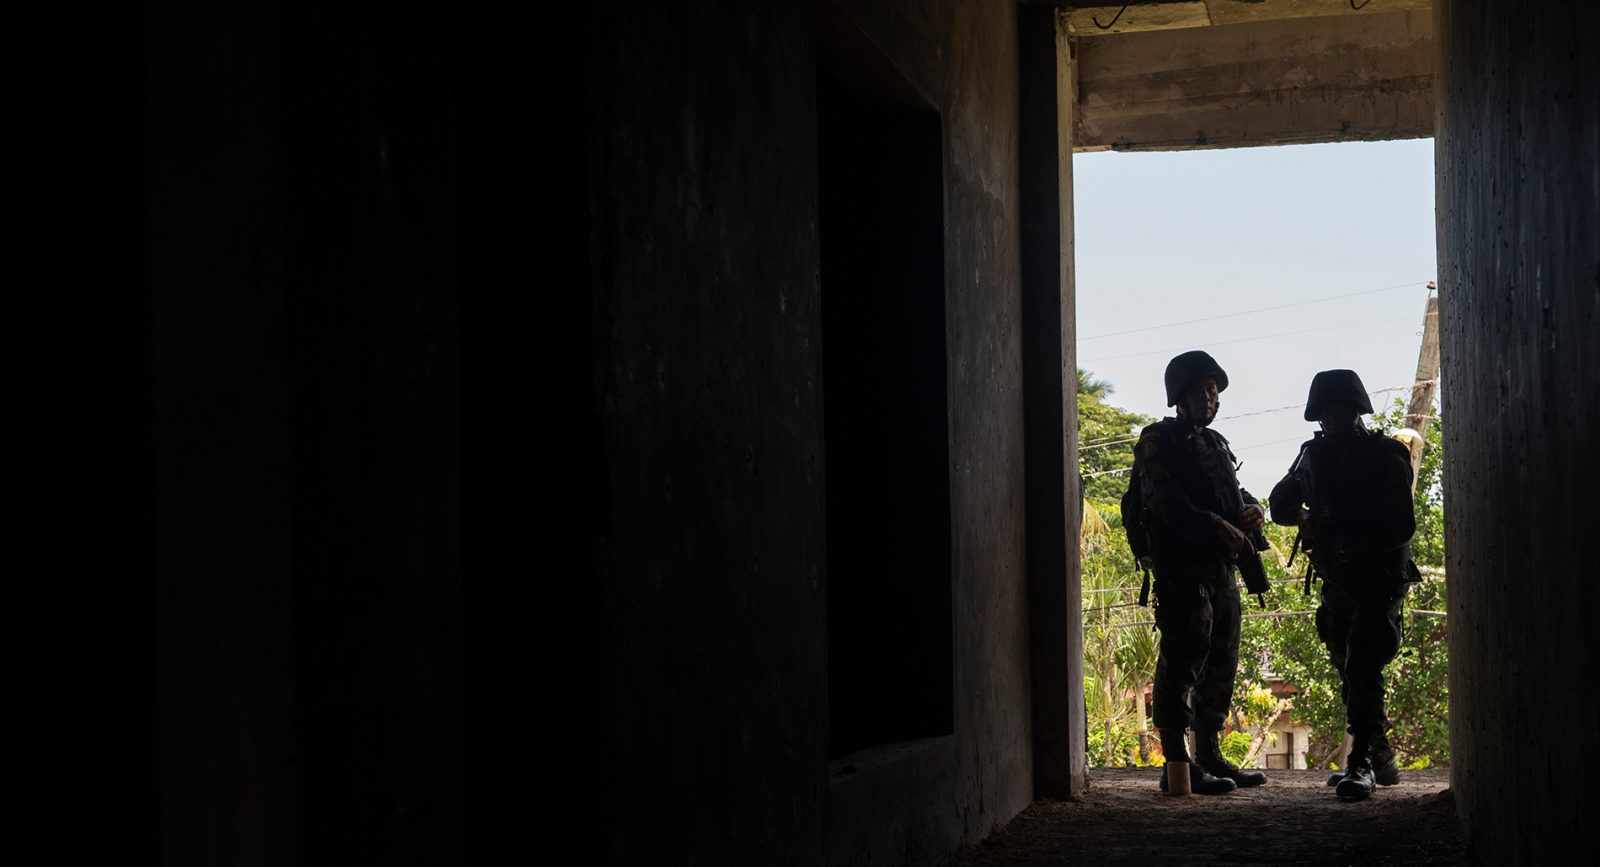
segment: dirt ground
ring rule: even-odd
[[[982,844],[960,852],[955,863],[964,867],[1014,867],[1018,865],[1349,865],[1466,865],[1467,861],[1448,784],[1448,770],[1405,771],[1396,787],[1380,787],[1366,802],[1342,803],[1325,784],[1326,771],[1272,771],[1266,785],[1221,796],[1170,797],[1158,791],[1159,769],[1091,769],[1087,796],[1076,802],[1039,801]]]

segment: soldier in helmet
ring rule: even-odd
[[[1218,740],[1230,708],[1238,660],[1241,607],[1232,558],[1252,546],[1251,533],[1258,535],[1266,514],[1254,498],[1240,488],[1235,472],[1237,464],[1225,438],[1209,427],[1220,405],[1218,395],[1230,384],[1226,372],[1204,351],[1190,351],[1173,358],[1164,372],[1167,402],[1177,413],[1143,429],[1137,444],[1129,494],[1138,493],[1139,509],[1123,520],[1143,522],[1155,573],[1156,621],[1161,634],[1153,692],[1153,715],[1167,762],[1190,762],[1191,786],[1195,793],[1218,794],[1266,782],[1262,772],[1242,770],[1223,758]],[[1199,753],[1190,761],[1185,730],[1194,728]]]
[[[1274,522],[1301,528],[1301,543],[1322,581],[1321,604],[1315,613],[1317,630],[1339,675],[1352,745],[1344,771],[1328,779],[1342,800],[1368,798],[1376,784],[1394,785],[1399,775],[1387,737],[1383,667],[1396,656],[1402,640],[1401,609],[1408,587],[1419,575],[1410,559],[1409,542],[1415,529],[1411,484],[1412,469],[1409,449],[1395,440],[1367,431],[1359,416],[1374,411],[1360,378],[1351,370],[1320,371],[1312,381],[1304,418],[1320,423],[1322,430],[1304,445],[1292,469],[1274,488],[1269,499]]]

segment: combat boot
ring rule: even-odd
[[[1378,785],[1391,786],[1398,784],[1399,780],[1399,770],[1395,761],[1395,756],[1385,734],[1378,734],[1374,738],[1370,754],[1370,762],[1374,775],[1375,781]]]
[[[1208,773],[1217,777],[1231,780],[1240,787],[1252,787],[1264,784],[1268,778],[1262,771],[1244,770],[1227,761],[1221,752],[1217,732],[1196,731],[1198,745],[1196,763]]]
[[[1355,801],[1365,799],[1371,795],[1376,783],[1374,772],[1368,758],[1352,756],[1349,765],[1343,777],[1336,785],[1336,794],[1342,801]]]
[[[1236,786],[1233,780],[1213,776],[1191,760],[1187,750],[1187,743],[1184,729],[1161,729],[1160,736],[1162,750],[1167,762],[1181,762],[1189,764],[1191,787],[1191,792],[1195,794],[1222,794],[1233,791]],[[1158,786],[1163,793],[1168,791],[1167,771],[1163,767]]]
[[[1233,780],[1222,777],[1218,777],[1208,773],[1197,764],[1190,763],[1189,768],[1192,793],[1205,795],[1224,794],[1234,791],[1236,785]],[[1159,784],[1160,791],[1164,793],[1168,791],[1167,775],[1163,767]]]

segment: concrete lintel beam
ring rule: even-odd
[[[1434,124],[1433,89],[1434,51],[1432,17],[1428,12],[1402,11],[1371,15],[1279,20],[1212,28],[1138,33],[1078,42],[1079,101],[1074,150],[1177,150],[1260,145],[1424,137],[1432,134]]]
[[[1073,6],[1066,13],[1069,31],[1075,37],[1099,37],[1125,33],[1213,26],[1301,18],[1344,16],[1368,16],[1399,11],[1425,11],[1431,8],[1433,0],[1368,0],[1364,3],[1353,3],[1349,0],[1188,0],[1161,0],[1123,4],[1102,0],[1091,5]]]

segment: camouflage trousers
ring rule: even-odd
[[[1321,586],[1321,603],[1315,614],[1317,631],[1328,651],[1330,660],[1341,679],[1341,698],[1346,708],[1349,731],[1353,734],[1382,734],[1388,730],[1383,669],[1398,653],[1402,640],[1402,608],[1407,585],[1384,585],[1377,592],[1350,593],[1351,582],[1325,578]]]
[[[1155,618],[1161,636],[1152,697],[1154,726],[1161,730],[1221,731],[1229,712],[1237,669],[1241,618],[1240,597],[1233,568],[1221,562],[1158,570],[1155,583],[1157,604]]]

